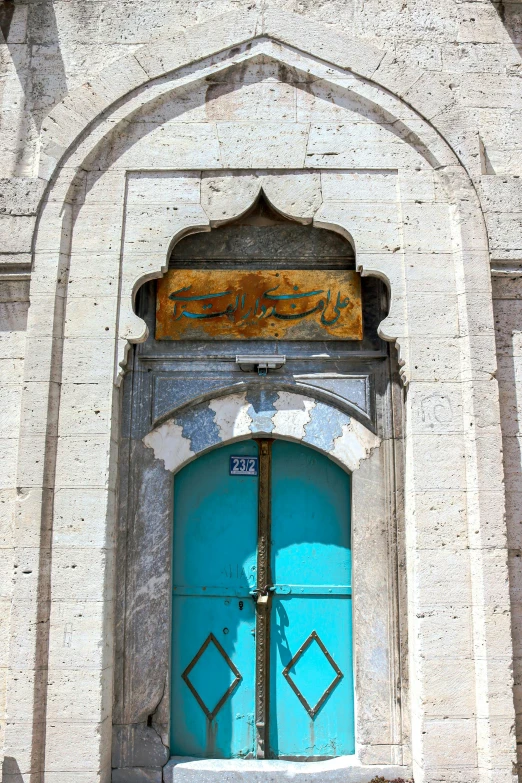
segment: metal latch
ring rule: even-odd
[[[243,371],[257,371],[260,376],[266,376],[269,369],[280,369],[286,362],[286,355],[253,355],[236,355],[236,363],[240,366]]]
[[[267,585],[263,588],[257,588],[249,591],[249,594],[253,597],[256,602],[259,602],[261,598],[265,598],[271,593],[279,595],[289,595],[292,591],[289,585],[277,585]]]

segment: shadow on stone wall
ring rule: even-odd
[[[49,112],[68,92],[67,80],[60,42],[63,35],[58,27],[53,1],[47,0],[47,2],[30,4],[27,28],[27,40],[30,58],[29,69],[30,100],[31,100],[30,110],[37,128],[39,129],[44,118]]]
[[[2,778],[5,783],[24,783],[24,778],[21,773],[17,762],[13,757],[5,756],[2,765]]]
[[[13,0],[4,0],[0,5],[0,42],[5,43],[0,84],[0,101],[3,105],[1,115],[4,143],[10,154],[4,168],[4,176],[31,176],[34,168],[34,156],[42,121],[49,112],[68,92],[67,81],[60,43],[63,33],[59,30],[52,0],[26,4],[18,3]]]
[[[514,43],[522,55],[522,2],[517,0],[514,2],[499,2],[493,1],[492,4],[497,12],[506,30]]]

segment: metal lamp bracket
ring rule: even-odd
[[[269,369],[280,369],[286,362],[286,356],[282,355],[256,355],[236,355],[236,364],[238,364],[243,371],[256,371],[261,376],[266,376]]]

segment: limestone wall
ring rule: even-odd
[[[15,568],[15,524],[16,476],[19,438],[26,323],[29,300],[29,280],[11,280],[0,281],[0,574],[0,712],[5,715],[6,680],[10,656],[10,633],[12,585]],[[0,741],[3,745],[5,724],[3,719],[0,723]]]
[[[522,277],[505,274],[493,278],[493,290],[498,356],[498,379],[499,383],[506,494],[506,512],[511,588],[511,602],[514,654],[515,705],[517,714],[517,736],[521,736],[522,724],[522,597],[521,590],[522,570],[521,566],[522,548],[522,463],[521,440],[522,404],[521,396],[522,386],[522,358],[520,348],[520,341],[522,326]]]
[[[7,397],[1,487],[7,501],[0,593],[7,604],[1,663],[8,670],[4,780],[59,783],[109,781],[113,671],[115,495],[120,437],[118,387],[130,344],[145,340],[147,327],[132,309],[137,287],[165,271],[172,243],[188,231],[207,230],[244,212],[262,189],[275,208],[294,219],[339,231],[353,241],[360,272],[379,276],[390,287],[391,307],[380,334],[397,344],[406,396],[406,524],[402,568],[406,576],[410,730],[397,752],[422,783],[512,783],[514,755],[511,626],[496,362],[499,358],[515,651],[518,659],[518,411],[517,387],[518,279],[514,275],[522,259],[522,173],[521,4],[440,0],[355,0],[348,2],[261,3],[59,1],[3,4],[0,21],[7,38],[0,63],[2,179],[0,191],[0,305],[10,331],[1,333],[2,391]],[[496,346],[489,266],[502,276],[495,279]],[[25,330],[25,279],[31,271],[30,306]]]

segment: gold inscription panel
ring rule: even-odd
[[[290,270],[194,270],[172,269],[157,283],[156,340],[233,339],[340,340],[361,340],[363,335],[360,275],[354,271]]]

